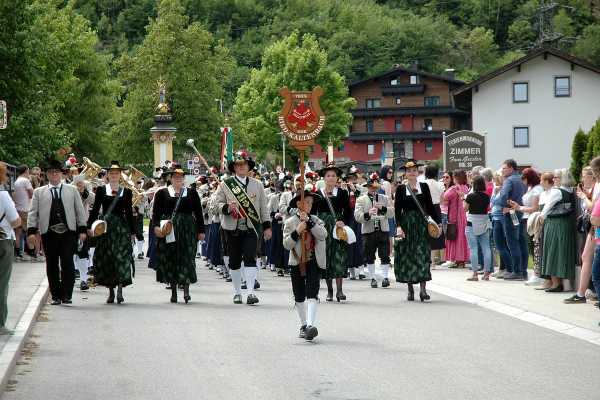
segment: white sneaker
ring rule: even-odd
[[[36,256],[31,259],[32,262],[39,263],[45,262],[45,260],[44,256]]]
[[[527,282],[525,282],[525,285],[530,286],[538,286],[543,283],[544,283],[544,279],[541,278],[535,275],[531,275]]]
[[[456,265],[454,262],[450,261],[447,261],[445,262],[439,266],[443,268],[448,268],[452,267]]]

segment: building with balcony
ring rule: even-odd
[[[356,99],[357,107],[351,111],[354,118],[349,134],[341,146],[334,150],[334,157],[337,162],[376,162],[384,157],[403,158],[412,158],[422,161],[438,160],[442,154],[442,133],[470,128],[470,112],[454,105],[452,91],[463,85],[462,81],[456,80],[451,72],[441,75],[432,74],[414,67],[406,68],[396,65],[392,70],[370,78],[352,83],[350,87],[350,95]],[[309,161],[314,168],[318,168],[324,163],[326,150],[316,146]]]

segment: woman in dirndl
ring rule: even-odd
[[[189,285],[197,282],[195,258],[198,241],[204,239],[204,223],[201,202],[197,191],[189,189],[184,186],[185,172],[179,164],[173,163],[169,171],[171,178],[171,185],[157,192],[155,196],[152,219],[152,227],[158,239],[156,251],[157,255],[156,271],[157,281],[170,284],[172,293],[170,301],[177,304],[177,286],[182,284],[184,292],[184,300],[186,304],[191,300]],[[166,235],[161,226],[161,221],[170,220],[172,224],[172,235]]]
[[[427,183],[417,181],[418,167],[414,160],[408,160],[404,166],[406,181],[397,187],[395,198],[395,208],[397,227],[395,245],[394,268],[397,282],[407,283],[408,287],[407,301],[414,301],[414,293],[413,284],[419,283],[420,287],[420,298],[422,302],[431,298],[426,291],[426,282],[432,279],[430,270],[431,258],[430,245],[426,219],[419,209],[407,186],[411,189],[425,213],[433,218],[435,222],[440,223],[440,217],[432,202],[430,190]]]
[[[110,167],[106,168],[108,173],[108,184],[97,188],[94,204],[88,222],[88,229],[92,229],[92,225],[99,217],[102,208],[102,218],[106,223],[106,232],[96,238],[96,249],[93,256],[94,274],[95,283],[109,288],[109,296],[105,302],[109,304],[114,303],[115,297],[115,286],[117,290],[117,304],[124,303],[122,289],[132,283],[132,272],[134,268],[134,261],[132,253],[132,242],[135,237],[135,228],[132,210],[132,191],[121,186],[120,182],[123,170],[117,161],[112,161]]]
[[[333,301],[333,285],[332,280],[335,279],[337,288],[336,295],[337,301],[346,300],[346,295],[342,292],[343,280],[346,275],[348,254],[347,245],[345,241],[334,238],[333,231],[337,228],[345,228],[346,226],[344,221],[348,221],[352,216],[352,211],[350,207],[350,199],[347,191],[337,187],[338,179],[343,172],[332,163],[319,171],[320,176],[324,178],[325,186],[321,191],[323,199],[317,202],[316,209],[319,218],[324,222],[328,233],[326,241],[327,265],[325,277],[327,285],[327,294],[326,301]],[[331,204],[332,210],[330,209],[327,198]]]

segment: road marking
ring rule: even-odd
[[[591,343],[600,346],[600,332],[595,331],[570,324],[529,311],[482,297],[474,295],[430,282],[426,285],[431,290],[443,295],[462,301],[488,309],[535,325]]]

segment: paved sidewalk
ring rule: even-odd
[[[564,304],[562,300],[570,296],[575,292],[547,293],[530,286],[526,286],[523,281],[508,281],[492,278],[488,281],[469,282],[465,280],[472,275],[470,269],[444,269],[439,267],[432,271],[432,284],[460,291],[472,295],[477,296],[551,318],[572,325],[599,332],[600,310],[592,306],[594,302],[589,301],[585,304]]]
[[[47,298],[48,288],[45,271],[45,263],[18,263],[14,262],[9,286],[8,303],[8,314],[6,328],[14,332],[10,335],[0,335],[0,391],[5,387],[25,342],[36,319],[40,309],[45,303]]]

